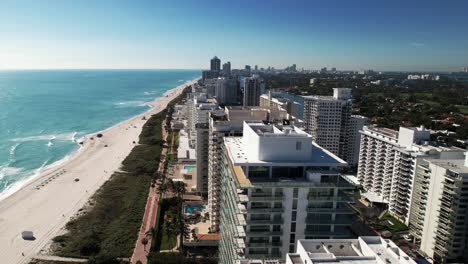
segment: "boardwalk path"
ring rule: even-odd
[[[155,187],[150,187],[149,193],[146,206],[141,228],[138,237],[133,254],[131,258],[131,263],[134,264],[139,261],[144,264],[147,264],[147,256],[151,247],[152,239],[146,235],[148,231],[155,227],[157,217],[159,197],[158,186],[156,183]],[[165,159],[167,151],[167,148],[163,148],[161,154],[158,171],[159,175],[163,175],[164,169]],[[168,140],[167,139],[167,132],[165,128],[165,119],[162,123],[162,136],[164,141]],[[143,238],[147,238],[148,242],[146,246],[142,244]]]

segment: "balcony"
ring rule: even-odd
[[[273,213],[277,212],[282,213],[284,212],[284,208],[277,208],[259,207],[252,207],[245,213]]]
[[[257,195],[253,196],[254,195],[250,196],[250,201],[281,201],[285,198],[284,197],[283,195],[277,195],[273,196],[269,195]]]
[[[282,242],[280,241],[278,242],[251,242],[247,243],[247,244],[249,248],[258,247],[280,247],[282,246]]]
[[[254,237],[261,236],[259,237],[270,236],[281,236],[283,235],[283,231],[254,231],[250,230],[252,231],[248,231],[247,234],[248,237]]]
[[[251,219],[246,222],[250,225],[270,224],[282,224],[284,223],[284,219],[282,218],[277,218],[273,219]]]
[[[307,212],[314,213],[327,213],[346,214],[353,214],[353,211],[349,208],[345,207],[341,208],[324,208],[308,207],[307,210]]]

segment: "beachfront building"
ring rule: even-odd
[[[445,263],[464,262],[468,262],[468,160],[468,156],[464,157],[460,152],[456,153],[447,153],[438,159],[425,159],[417,164],[415,184],[412,202],[409,228],[421,250],[438,263]]]
[[[259,106],[260,97],[263,92],[265,88],[265,84],[263,79],[261,79],[258,75],[254,75],[253,77],[244,78],[243,85],[244,90],[243,101],[243,106]]]
[[[243,137],[224,137],[221,179],[220,220],[221,238],[219,252],[220,263],[242,263],[251,259],[274,258],[284,260],[285,254],[294,251],[296,239],[329,238],[351,238],[350,226],[352,221],[352,211],[347,208],[349,195],[355,189],[339,173],[340,168],[347,165],[344,161],[313,142],[311,136],[295,126],[266,124],[260,121],[246,121],[243,125]]]
[[[312,135],[313,140],[326,149],[348,162],[352,166],[357,165],[358,158],[356,150],[359,145],[359,138],[354,137],[362,127],[366,120],[361,116],[352,116],[352,97],[350,88],[333,88],[334,93],[333,96],[303,96],[304,102],[304,116],[305,130]]]
[[[269,107],[277,109],[282,109],[286,110],[288,114],[294,117],[299,117],[302,106],[299,103],[289,99],[273,94],[272,94],[270,90],[267,94],[262,94],[260,97],[259,105],[262,107]]]
[[[394,243],[390,240],[382,238],[378,236],[366,236],[355,239],[315,239],[297,240],[297,252],[287,254],[286,259],[286,264],[304,264],[325,263],[368,264],[383,263],[394,264],[417,264],[409,256]]]
[[[197,133],[196,124],[204,124],[208,123],[208,113],[219,108],[217,101],[213,98],[209,98],[206,93],[194,91],[189,96],[187,101],[188,117],[188,126],[190,138],[190,145],[192,148],[196,148],[197,137]]]
[[[242,136],[243,130],[243,125],[244,121],[257,120],[264,120],[268,121],[279,120],[283,120],[287,118],[287,114],[285,110],[266,109],[258,107],[227,106],[224,110],[214,111],[210,113],[208,147],[208,207],[210,211],[211,231],[219,232],[219,209],[221,205],[220,200],[220,177],[222,169],[222,145],[226,136]]]

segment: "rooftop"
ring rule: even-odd
[[[308,160],[304,160],[290,161],[286,160],[282,161],[269,161],[255,160],[249,159],[243,146],[242,137],[224,137],[224,144],[231,160],[235,166],[255,165],[260,166],[264,165],[287,166],[297,166],[298,164],[302,164],[305,166],[345,166],[347,163],[330,152],[320,146],[314,142],[311,142],[312,146],[312,150],[310,156]]]
[[[411,264],[416,263],[390,240],[385,240],[378,236],[374,237],[360,237],[357,239],[320,239],[298,240],[297,245],[297,253],[287,255],[287,259],[294,264],[310,263],[314,264],[319,263],[332,263],[349,264],[353,263],[366,264],[382,263],[397,264]]]
[[[468,168],[465,164],[465,160],[463,159],[451,159],[445,160],[433,159],[429,159],[427,160],[434,164],[445,169],[461,174],[465,174],[468,173]]]
[[[391,138],[398,139],[398,131],[393,130],[393,129],[378,127],[367,127],[367,131],[368,130],[372,132],[378,133]]]

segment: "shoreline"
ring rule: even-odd
[[[74,141],[78,148],[73,150],[65,155],[64,157],[49,164],[43,167],[38,168],[35,172],[21,180],[13,184],[0,192],[0,203],[4,200],[13,195],[39,178],[44,174],[50,173],[55,168],[62,166],[67,162],[72,159],[77,155],[80,155],[81,151],[85,148],[86,143],[90,137],[95,137],[95,135],[100,133],[104,134],[105,132],[141,115],[148,113],[155,107],[154,103],[160,98],[166,97],[168,95],[174,92],[179,88],[184,87],[200,79],[199,77],[194,79],[187,81],[177,86],[166,91],[160,96],[151,101],[146,102],[143,104],[149,108],[143,112],[124,120],[117,123],[112,126],[92,133],[86,134],[78,138]],[[84,144],[80,144],[81,141]]]
[[[46,166],[37,176],[33,176],[17,190],[9,195],[0,199],[0,252],[7,254],[1,258],[8,263],[26,263],[46,245],[64,226],[87,202],[92,195],[109,179],[113,172],[119,170],[122,162],[134,147],[138,141],[141,130],[147,119],[143,120],[143,116],[147,117],[165,109],[168,103],[180,94],[184,88],[199,80],[195,78],[167,91],[161,96],[147,103],[152,108],[103,130],[88,134],[76,141],[80,148],[62,159],[54,166]],[[21,239],[21,232],[26,230],[33,231],[37,240],[31,241]],[[104,137],[96,138],[97,133],[102,133]],[[79,144],[84,138],[84,145]]]

